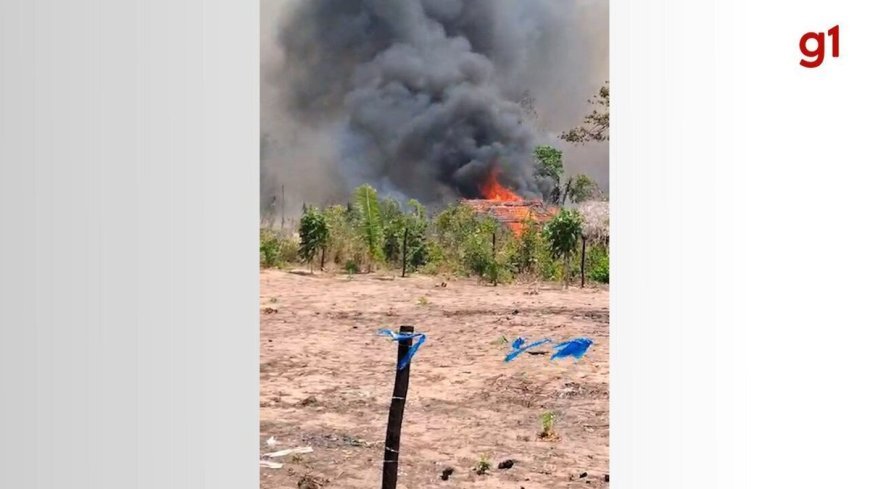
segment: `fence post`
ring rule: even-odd
[[[585,283],[586,273],[585,269],[586,261],[586,251],[587,239],[581,235],[582,246],[581,257],[581,288],[585,288]]]
[[[281,206],[282,204],[281,215],[282,219],[281,220],[281,228],[282,232],[284,230],[285,222],[285,206],[286,208],[284,186],[282,183],[282,199]]]
[[[405,401],[409,385],[410,363],[403,369],[399,370],[398,365],[407,353],[411,344],[412,339],[403,339],[398,342],[398,349],[397,364],[393,395],[390,407],[386,434],[383,469],[382,489],[395,489],[397,484],[400,440]],[[400,326],[400,333],[410,334],[414,332],[414,326]]]
[[[492,272],[493,276],[491,277],[493,286],[498,286],[498,267],[497,262],[496,239],[496,233],[497,232],[493,231],[492,238],[492,264],[493,268]]]
[[[406,274],[406,262],[407,250],[408,228],[405,226],[404,233],[402,249],[402,277],[404,278]]]

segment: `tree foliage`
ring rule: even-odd
[[[384,258],[391,263],[395,263],[401,259],[401,255],[406,224],[404,215],[399,202],[391,198],[389,199],[384,199],[380,204],[381,217],[384,231],[383,250]]]
[[[548,183],[551,188],[547,200],[553,204],[559,204],[561,200],[562,189],[561,188],[561,181],[564,171],[562,158],[563,152],[549,145],[540,145],[535,148],[534,153],[536,162],[535,177]]]
[[[299,250],[299,255],[305,263],[312,264],[319,251],[321,257],[321,269],[323,265],[323,261],[329,237],[329,229],[325,217],[318,209],[309,207],[303,215],[300,221],[299,230],[300,243]]]
[[[425,207],[416,200],[412,199],[407,203],[411,211],[404,218],[405,229],[407,230],[406,256],[406,264],[409,266],[410,270],[414,270],[426,264],[428,260],[427,234],[428,228],[428,224]]]
[[[600,198],[601,194],[599,187],[592,179],[585,175],[571,176],[563,186],[562,179],[564,175],[563,155],[562,151],[547,145],[540,145],[535,148],[534,153],[536,164],[535,177],[545,182],[551,187],[546,200],[551,204],[563,206],[569,201],[576,204],[588,200]]]
[[[405,264],[408,272],[470,276],[494,284],[505,283],[516,279],[529,280],[569,280],[576,275],[580,264],[579,245],[583,229],[595,224],[585,224],[586,215],[573,210],[564,210],[543,226],[530,218],[525,222],[519,235],[490,217],[479,214],[467,204],[455,203],[432,217],[419,202],[412,200],[402,203],[390,198],[380,199],[372,187],[362,187],[355,192],[350,206],[343,204],[329,206],[322,211],[308,204],[298,226],[298,235],[267,229],[261,229],[261,264],[266,267],[285,266],[297,261],[313,266],[318,258],[334,270],[356,273],[377,265],[397,271]],[[608,241],[592,239],[587,262],[587,276],[600,283],[609,281]],[[582,192],[584,188],[582,184],[562,185],[573,192]]]
[[[328,250],[329,262],[349,271],[358,271],[366,255],[365,247],[358,234],[355,221],[355,213],[346,205],[332,205],[325,210],[324,214],[329,230]]]
[[[366,247],[370,269],[373,262],[380,262],[383,258],[383,250],[382,248],[384,236],[383,223],[381,212],[381,207],[378,201],[377,193],[374,188],[368,185],[362,185],[355,191],[355,209],[358,229],[361,237]]]
[[[413,198],[406,205],[407,211],[403,210],[399,202],[394,199],[386,199],[381,202],[381,210],[384,229],[384,239],[383,246],[384,256],[387,262],[400,267],[404,259],[407,268],[412,271],[425,264],[427,259],[426,237],[428,226],[425,207]]]
[[[609,283],[609,257],[607,248],[599,245],[597,246],[592,246],[588,255],[589,269],[589,278],[596,282],[605,284]]]
[[[598,142],[609,141],[609,82],[606,82],[599,90],[598,94],[587,102],[593,105],[593,111],[584,117],[583,124],[577,127],[571,129],[563,133],[559,138],[572,143],[584,144],[588,142]]]
[[[581,174],[571,178],[566,184],[563,194],[562,201],[562,206],[569,198],[571,202],[578,204],[590,200],[601,199],[601,193],[600,188],[591,178],[586,175]]]
[[[564,171],[562,159],[563,155],[562,151],[548,145],[540,145],[535,148],[534,153],[537,163],[536,176],[543,178],[548,178],[552,180],[558,185]]]

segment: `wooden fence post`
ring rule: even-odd
[[[408,237],[408,228],[405,226],[404,233],[402,249],[402,277],[404,278],[406,274],[407,243]]]
[[[406,397],[409,385],[410,369],[410,361],[405,368],[399,370],[398,366],[407,353],[411,345],[412,339],[403,339],[398,341],[398,349],[397,364],[393,395],[390,407],[386,434],[383,469],[382,489],[395,489],[397,484],[400,441],[402,424]],[[400,326],[400,334],[413,334],[414,326]]]

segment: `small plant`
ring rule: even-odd
[[[350,275],[357,274],[360,272],[359,264],[355,261],[349,260],[345,262],[344,268],[346,273]]]
[[[427,297],[423,296],[420,296],[417,301],[418,305],[423,306],[425,306],[429,304],[429,301]]]
[[[554,440],[559,438],[555,431],[554,426],[556,418],[555,412],[547,411],[541,415],[540,419],[541,423],[541,430],[537,437],[546,440]]]
[[[509,343],[509,341],[506,336],[502,335],[493,343],[500,346],[505,345]]]
[[[277,297],[274,297],[270,298],[269,302],[274,304],[275,303],[279,302],[278,301]]]
[[[478,475],[485,475],[492,467],[492,463],[487,455],[481,455],[477,463],[474,468],[474,472]]]

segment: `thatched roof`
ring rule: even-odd
[[[478,213],[487,215],[506,225],[517,233],[521,232],[523,223],[529,220],[539,223],[545,222],[557,214],[559,209],[547,205],[540,201],[531,200],[527,201],[506,201],[479,199],[465,200],[462,202],[469,206]]]
[[[521,232],[523,223],[530,219],[537,223],[544,223],[559,213],[558,207],[551,206],[537,200],[517,201],[505,201],[478,199],[476,200],[464,200],[463,203],[469,206],[478,213],[490,216],[507,226],[518,234]],[[583,220],[583,234],[593,242],[606,243],[609,239],[609,203],[605,201],[587,201],[575,206]]]
[[[589,239],[594,242],[606,243],[609,239],[609,202],[605,201],[587,201],[578,205],[577,208],[583,219],[583,234]]]

